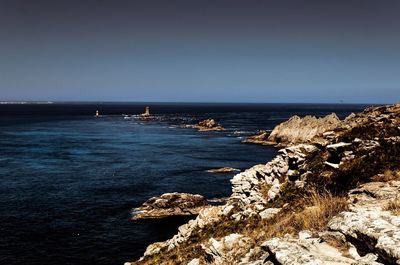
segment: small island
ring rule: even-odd
[[[186,125],[185,127],[198,129],[198,130],[202,132],[211,131],[224,131],[225,129],[213,119],[210,118],[210,119],[203,120],[194,125]]]

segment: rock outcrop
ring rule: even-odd
[[[312,116],[307,116],[303,118],[297,117],[299,116],[294,116],[287,121],[282,123],[275,127],[269,136],[268,141],[285,146],[294,144],[310,142],[314,137],[322,134],[327,131],[331,130],[337,127],[341,122],[339,118],[335,114],[331,114],[321,118],[317,118]]]
[[[224,128],[213,119],[207,119],[201,121],[197,124],[193,125],[187,125],[186,127],[198,129],[200,131],[221,131],[225,130]]]
[[[258,144],[265,145],[273,145],[277,143],[268,140],[268,138],[271,133],[271,132],[266,131],[262,131],[261,133],[254,135],[248,137],[241,142],[244,143]]]
[[[303,119],[298,116],[294,116],[287,121],[276,126],[271,133],[266,132],[266,131],[254,136],[249,137],[242,142],[246,143],[252,143],[266,145],[276,145],[282,147],[302,143],[308,143],[312,141],[314,137],[319,136],[326,132],[338,127],[341,122],[339,118],[333,113],[321,118],[317,118],[313,116],[305,116]]]
[[[315,134],[305,129],[305,135],[315,135],[311,138],[295,137],[297,144],[289,145],[279,151],[277,156],[267,163],[258,165],[237,174],[231,179],[232,193],[225,205],[211,206],[201,209],[196,218],[179,227],[177,235],[167,241],[155,243],[149,246],[141,259],[131,264],[291,264],[400,264],[400,218],[398,210],[400,206],[400,137],[400,105],[395,105],[368,109],[358,114],[353,114],[335,126],[325,126]],[[285,135],[295,135],[299,133],[289,133]]]
[[[200,195],[195,195],[187,193],[166,193],[158,197],[151,198],[144,203],[140,207],[133,209],[133,220],[142,219],[155,219],[168,217],[173,216],[187,216],[196,215],[203,209],[208,206],[207,200],[204,196]]]
[[[240,171],[241,170],[230,167],[224,167],[220,168],[212,169],[207,170],[207,172],[214,173],[228,173]]]
[[[390,202],[400,196],[400,181],[392,181],[387,183],[379,182],[375,182],[367,183],[356,189],[351,190],[349,194],[351,203],[349,211],[342,212],[330,221],[328,226],[330,230],[339,231],[359,250],[360,254],[369,253],[375,253],[379,257],[379,261],[385,264],[400,264],[400,217],[385,209]]]

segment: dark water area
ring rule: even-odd
[[[51,104],[0,105],[0,264],[119,264],[137,259],[150,243],[167,239],[176,233],[178,226],[188,220],[180,218],[146,221],[131,221],[131,210],[149,198],[163,193],[176,191],[202,194],[210,198],[229,196],[231,174],[207,173],[206,169],[228,166],[243,170],[253,165],[269,161],[276,153],[275,148],[240,143],[244,136],[270,128],[294,115],[313,115],[322,116],[335,112],[341,118],[366,107],[361,105],[249,104],[99,103],[75,104]],[[220,132],[199,132],[193,129],[180,127],[184,124],[191,124],[208,117],[216,119],[228,130]],[[137,114],[142,112],[148,104],[156,118],[146,122],[134,118],[126,119],[120,114]],[[100,118],[92,117],[97,109],[104,116]]]

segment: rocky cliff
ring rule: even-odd
[[[277,156],[267,163],[254,166],[234,176],[232,180],[232,194],[225,205],[207,207],[201,210],[196,218],[181,226],[174,237],[164,242],[158,242],[149,246],[140,260],[126,264],[322,264],[400,264],[400,105],[366,109],[363,113],[352,115],[342,122],[336,122],[333,115],[327,119],[332,121],[328,129],[302,130],[291,134],[300,127],[299,118],[280,125],[280,131],[295,136],[295,142],[280,150]]]
[[[276,145],[282,147],[295,144],[302,143],[306,143],[311,141],[314,137],[319,136],[328,131],[339,126],[341,122],[339,118],[333,112],[332,114],[319,118],[312,116],[305,116],[303,119],[298,116],[294,116],[287,121],[280,124],[273,129],[271,133],[263,132],[258,135],[252,136],[242,142],[249,143],[253,143],[267,145]]]

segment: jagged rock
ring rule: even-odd
[[[214,173],[227,173],[240,171],[241,170],[230,167],[221,167],[223,168],[211,169],[207,170],[207,172]]]
[[[165,243],[163,242],[157,242],[148,246],[145,251],[144,256],[154,255],[159,253],[164,246],[165,248]]]
[[[341,122],[336,115],[333,113],[322,118],[317,118],[312,116],[308,116],[301,118],[298,116],[294,116],[287,121],[282,123],[275,127],[266,141],[283,146],[291,145],[301,143],[305,143],[309,142],[316,136],[321,135],[325,132],[337,127]]]
[[[221,210],[223,206],[213,206],[206,208],[202,209],[196,219],[192,220],[178,228],[178,232],[172,239],[165,241],[166,245],[167,245],[169,250],[174,248],[183,242],[184,242],[190,237],[191,233],[197,229],[201,229],[208,225],[212,224],[220,220]]]
[[[251,248],[254,244],[254,240],[248,237],[238,234],[233,233],[218,240],[211,238],[207,244],[202,245],[203,250],[211,257],[212,263],[217,265],[234,264],[237,259],[244,256]]]
[[[247,137],[246,139],[241,142],[244,143],[259,144],[264,145],[272,145],[275,143],[270,141],[269,142],[268,138],[270,134],[270,132],[266,131],[264,131],[258,134]]]
[[[299,239],[288,237],[284,238],[274,238],[263,243],[262,245],[270,255],[269,260],[276,260],[278,264],[287,265],[298,265],[305,264],[309,265],[313,264],[317,265],[321,265],[358,264],[356,260],[345,257],[340,251],[326,243],[314,238],[307,237],[306,239]]]
[[[146,219],[163,218],[171,216],[178,216],[197,215],[199,212],[201,210],[208,206],[207,199],[203,196],[199,195],[195,195],[187,193],[166,193],[158,197],[151,198],[139,207],[134,209],[133,212],[134,215],[132,219],[136,220],[139,219]]]
[[[281,184],[280,184],[278,179],[275,179],[275,180],[273,184],[269,190],[268,193],[268,200],[271,201],[273,200],[279,195],[280,191]]]
[[[282,208],[268,208],[266,209],[259,213],[259,214],[262,220],[263,219],[269,219],[276,215],[281,209]]]
[[[200,121],[198,124],[194,125],[187,125],[186,127],[198,129],[200,131],[221,131],[225,130],[224,128],[213,119],[205,119],[207,120]]]
[[[329,222],[329,229],[343,233],[349,241],[355,245],[361,251],[367,250],[370,252],[376,253],[381,261],[392,264],[400,264],[400,216],[396,216],[389,211],[385,210],[385,207],[389,201],[395,199],[400,193],[400,181],[393,181],[388,183],[376,182],[368,183],[363,185],[359,188],[355,189],[350,192],[350,198],[353,203],[350,208],[350,211],[343,212]]]
[[[233,205],[227,205],[222,209],[221,214],[221,215],[226,216],[230,215],[233,210],[236,207]]]

